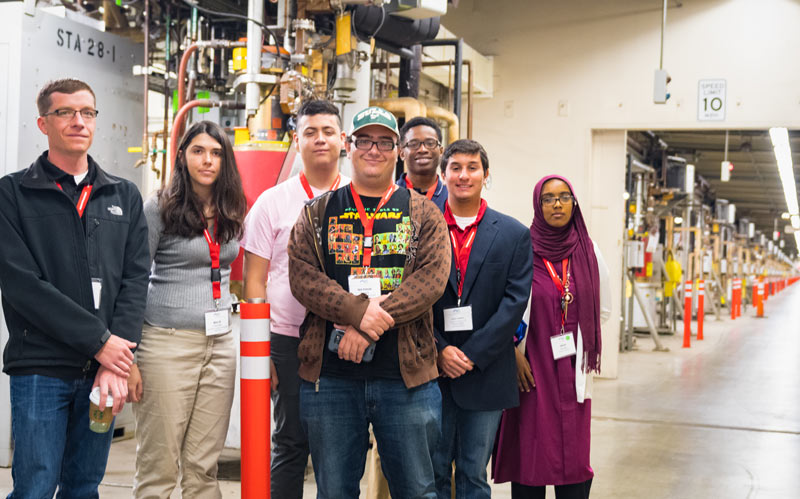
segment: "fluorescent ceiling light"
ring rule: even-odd
[[[782,127],[773,127],[769,131],[773,146],[788,212],[791,217],[792,226],[796,229],[800,229],[800,208],[798,208],[797,187],[795,182],[791,152],[788,133],[787,129]],[[798,249],[800,249],[800,233],[796,232],[794,234]]]

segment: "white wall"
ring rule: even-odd
[[[673,79],[668,88],[673,97],[664,105],[652,104],[653,74],[659,63],[661,16],[661,0],[575,0],[556,2],[464,0],[443,19],[444,25],[486,55],[494,55],[494,97],[475,102],[473,137],[485,146],[490,156],[493,186],[486,196],[492,206],[530,224],[533,186],[540,177],[553,171],[572,179],[584,211],[589,229],[611,266],[615,305],[612,318],[619,317],[619,287],[621,283],[621,238],[623,230],[624,135],[594,131],[608,129],[763,129],[778,125],[800,129],[800,67],[795,63],[800,40],[800,2],[793,0],[691,0],[679,8],[670,0],[665,39],[664,65]],[[696,113],[698,79],[726,78],[728,90],[727,121],[698,123]],[[615,378],[619,323],[613,319],[604,327],[603,375]],[[567,103],[568,115],[559,116],[559,101]]]

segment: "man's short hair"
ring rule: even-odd
[[[488,155],[482,145],[476,141],[469,139],[460,139],[450,144],[445,150],[441,158],[440,166],[442,171],[445,171],[450,157],[456,154],[463,154],[472,155],[479,154],[484,172],[489,169]]]
[[[52,103],[50,95],[56,92],[67,94],[72,94],[81,91],[89,91],[96,102],[96,95],[88,84],[80,80],[67,78],[48,81],[39,92],[37,98],[37,106],[40,117],[48,112]]]
[[[442,140],[442,132],[440,127],[436,121],[426,117],[414,117],[406,122],[400,129],[400,139],[401,143],[405,143],[405,138],[409,130],[418,126],[427,126],[435,130],[440,143]]]
[[[333,103],[327,100],[319,99],[313,99],[311,100],[307,100],[302,103],[297,113],[297,123],[299,124],[301,117],[306,116],[311,116],[321,114],[335,115],[340,131],[342,128],[342,122],[339,110]]]

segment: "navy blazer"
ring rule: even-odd
[[[526,309],[531,289],[533,266],[533,256],[529,230],[516,220],[487,207],[478,228],[469,258],[463,289],[461,306],[472,305],[473,330],[444,332],[443,310],[457,306],[458,301],[455,259],[454,255],[448,284],[442,297],[434,306],[434,332],[439,352],[449,345],[457,346],[475,364],[474,369],[455,379],[440,378],[440,382],[449,385],[454,400],[459,407],[469,410],[498,410],[517,406],[519,402],[516,361],[514,350],[514,335]]]

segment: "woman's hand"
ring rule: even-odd
[[[127,402],[140,402],[143,394],[143,381],[137,364],[131,364],[130,373],[127,379],[128,387]]]
[[[535,388],[535,384],[530,365],[526,357],[519,349],[515,348],[515,352],[518,374],[518,382],[519,390],[525,392],[530,392],[532,388]]]

